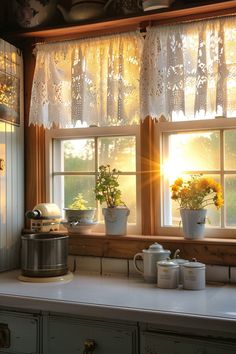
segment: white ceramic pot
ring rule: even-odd
[[[127,234],[127,220],[130,213],[130,210],[126,207],[116,207],[112,208],[103,208],[102,211],[104,217],[105,225],[105,231],[106,235],[117,236],[122,236]]]
[[[157,286],[160,288],[166,289],[170,289],[177,288],[179,284],[179,266],[176,262],[169,260],[164,260],[166,261],[161,261],[157,263]]]
[[[164,250],[162,245],[158,244],[159,243],[155,243],[151,245],[150,245],[148,249],[144,249],[143,248],[142,253],[139,253],[135,254],[134,259],[133,257],[134,267],[137,272],[141,273],[144,277],[145,281],[149,283],[156,283],[157,281],[157,267],[156,265],[158,261],[165,260],[169,257],[171,252],[168,250]],[[139,267],[138,262],[138,258],[142,258],[143,260],[143,267],[141,268]]]
[[[180,209],[180,213],[182,221],[183,233],[185,238],[188,239],[201,239],[204,237],[205,227],[205,223],[207,210],[205,209],[194,210],[186,209]]]
[[[183,266],[183,287],[184,289],[193,290],[201,290],[205,288],[205,264],[199,262],[193,261],[191,262],[185,263]]]
[[[57,0],[13,0],[12,3],[13,11],[16,21],[20,27],[26,28],[30,28],[37,27],[41,25],[44,25],[50,22],[56,12]]]
[[[64,208],[65,212],[65,216],[66,220],[70,223],[72,222],[89,223],[93,222],[94,220],[95,213],[96,209],[94,208],[82,210],[83,209],[78,209]]]

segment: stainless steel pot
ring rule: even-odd
[[[36,277],[58,276],[66,274],[68,270],[67,258],[68,256],[68,235],[59,235],[47,233],[39,233],[37,234],[33,234],[23,235],[21,238],[21,265],[22,275]]]

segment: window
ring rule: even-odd
[[[179,234],[180,217],[179,213],[178,204],[171,199],[170,186],[176,178],[180,177],[184,178],[194,174],[201,174],[212,177],[222,185],[224,197],[224,207],[217,211],[215,207],[208,206],[208,212],[207,235],[210,236],[230,236],[236,227],[236,147],[235,143],[236,139],[236,119],[231,119],[229,124],[225,119],[217,119],[213,121],[196,122],[170,123],[160,123],[157,129],[159,130],[157,136],[161,145],[161,150],[160,163],[162,167],[162,175],[159,195],[160,197],[159,230],[168,234]]]
[[[96,128],[97,127],[74,129],[54,129],[47,131],[46,137],[47,151],[50,151],[50,158],[48,161],[47,169],[50,176],[50,183],[48,186],[48,200],[52,200],[62,209],[70,206],[74,198],[80,194],[83,199],[87,202],[87,207],[97,207],[97,219],[100,225],[97,226],[97,231],[103,231],[103,217],[101,212],[101,208],[95,200],[94,190],[96,178],[96,172],[101,164],[110,164],[112,168],[120,169],[121,173],[119,180],[123,200],[130,210],[130,215],[128,221],[128,233],[140,233],[140,207],[139,195],[137,192],[140,184],[138,172],[140,168],[138,159],[139,153],[139,126],[134,126],[130,127],[118,127]]]

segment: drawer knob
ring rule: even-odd
[[[7,325],[5,324],[0,324],[0,348],[9,348],[10,346],[10,331]]]
[[[96,347],[96,343],[95,341],[91,339],[87,339],[84,344],[84,349],[83,354],[92,354],[94,351]]]

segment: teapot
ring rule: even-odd
[[[134,259],[133,257],[134,267],[137,272],[141,273],[144,277],[145,281],[149,283],[156,283],[157,281],[157,262],[160,261],[165,260],[170,256],[171,252],[170,250],[166,250],[162,248],[164,247],[156,242],[154,244],[150,245],[148,249],[144,249],[143,248],[142,253],[139,253],[135,254]],[[143,269],[140,268],[137,262],[137,257],[141,257],[143,260]]]
[[[75,22],[81,20],[85,20],[87,19],[100,17],[104,15],[107,8],[113,0],[109,0],[105,4],[106,0],[89,1],[76,0],[72,0],[72,5],[69,11],[66,10],[62,5],[58,4],[57,7],[62,14],[66,22],[69,23]]]

